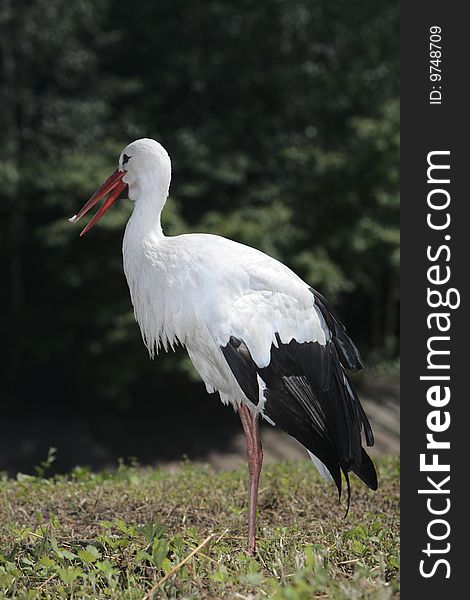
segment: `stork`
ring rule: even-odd
[[[178,344],[183,345],[209,393],[218,392],[223,403],[232,405],[239,414],[246,438],[249,473],[248,502],[248,554],[255,553],[256,514],[259,480],[263,457],[259,426],[260,418],[290,434],[307,449],[314,464],[325,479],[335,483],[340,497],[343,475],[347,485],[347,506],[350,502],[349,472],[354,472],[370,489],[377,490],[377,477],[374,465],[362,446],[362,433],[368,446],[374,443],[372,430],[347,372],[362,369],[359,352],[325,298],[282,263],[256,249],[219,236],[199,233],[167,237],[162,231],[161,214],[168,196],[171,176],[171,161],[165,149],[155,140],[144,138],[131,143],[121,152],[118,168],[70,221],[75,222],[106,196],[105,201],[80,234],[84,235],[125,192],[134,205],[123,239],[123,264],[136,319],[151,359],[161,347],[166,351]]]

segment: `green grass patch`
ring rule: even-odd
[[[198,467],[184,463],[176,473],[120,465],[114,473],[93,473],[78,467],[69,475],[46,479],[43,470],[35,477],[19,475],[15,481],[4,477],[0,482],[0,598],[43,599],[143,599],[155,585],[164,580],[148,598],[273,598],[279,600],[309,600],[313,598],[382,600],[398,597],[399,539],[399,464],[396,458],[378,460],[380,488],[375,494],[355,479],[352,483],[352,503],[349,515],[344,519],[345,505],[338,505],[335,489],[322,481],[309,461],[286,462],[265,466],[260,485],[258,555],[252,559],[245,554],[246,488],[246,470],[216,473],[208,467]],[[182,566],[177,566],[212,533],[212,538]]]

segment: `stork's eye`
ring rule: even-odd
[[[123,165],[127,164],[131,157],[125,154],[123,156],[122,163]]]

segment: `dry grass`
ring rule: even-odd
[[[142,599],[156,585],[149,598],[247,598],[308,599],[312,598],[351,599],[357,598],[386,599],[398,596],[398,546],[399,542],[398,459],[379,460],[380,489],[375,494],[353,480],[351,512],[343,519],[344,506],[339,506],[334,488],[325,485],[309,462],[288,462],[266,466],[261,480],[258,554],[254,559],[245,555],[246,475],[244,470],[219,473],[185,464],[175,473],[120,466],[115,473],[92,473],[79,467],[69,476],[50,479],[19,476],[15,481],[4,478],[0,483],[0,598]],[[180,563],[212,533],[211,539],[186,562]]]

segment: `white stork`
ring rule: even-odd
[[[346,372],[362,369],[358,351],[324,297],[309,286],[285,265],[255,249],[222,237],[206,234],[190,234],[168,237],[161,231],[161,213],[167,199],[171,176],[171,161],[165,149],[153,139],[140,139],[129,144],[120,155],[118,168],[70,221],[75,222],[107,195],[107,199],[81,233],[85,234],[126,190],[135,207],[126,227],[123,242],[123,263],[136,318],[151,358],[162,345],[165,350],[177,344],[183,345],[209,393],[218,392],[223,403],[232,405],[239,414],[246,437],[249,475],[248,554],[255,552],[256,510],[259,480],[263,455],[259,431],[260,417],[294,437],[307,449],[316,467],[325,479],[334,481],[341,497],[342,472],[346,480],[349,506],[350,494],[348,472],[352,471],[372,490],[378,487],[374,465],[362,446],[361,431],[370,447],[374,441],[370,425]]]

